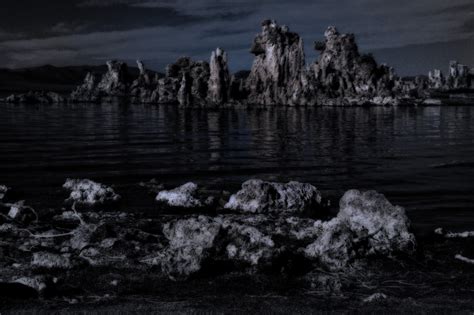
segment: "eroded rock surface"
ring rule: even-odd
[[[385,97],[392,96],[392,91],[395,85],[396,79],[393,69],[383,65],[379,66],[375,60],[371,55],[360,54],[356,43],[354,34],[341,34],[334,26],[330,26],[325,33],[325,42],[315,42],[315,49],[321,52],[318,61],[312,66],[314,74],[319,86],[318,91],[328,98],[341,99],[345,97],[364,97],[370,99],[376,96]]]
[[[262,29],[261,33],[257,35],[252,46],[251,51],[255,56],[251,71],[246,83],[249,91],[248,99],[248,103],[262,105],[292,105],[298,103],[304,91],[305,75],[305,58],[303,41],[298,34],[289,31],[288,26],[279,26],[275,21],[267,20],[262,23]]]
[[[159,201],[164,202],[171,206],[178,207],[183,207],[187,208],[196,207],[200,207],[203,205],[197,196],[198,186],[194,183],[190,182],[171,190],[166,190],[160,191],[156,197],[156,200]]]
[[[66,201],[83,205],[90,206],[97,204],[103,204],[109,202],[113,202],[119,200],[120,196],[114,192],[112,188],[88,179],[67,179],[63,186],[63,187],[71,192],[69,197]]]
[[[210,75],[208,87],[208,99],[211,104],[215,104],[219,105],[224,104],[229,100],[230,84],[230,76],[228,67],[227,62],[227,53],[218,47],[214,52],[213,50],[210,60]]]
[[[289,212],[302,212],[306,210],[315,209],[321,205],[321,195],[317,188],[309,184],[296,182],[290,182],[286,184],[271,182],[267,182],[257,179],[253,179],[242,184],[242,190],[231,196],[225,208],[237,211],[254,213]]]

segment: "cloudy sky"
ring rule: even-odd
[[[322,39],[322,35],[327,25],[336,25],[343,32],[355,32],[362,52],[373,52],[379,61],[394,65],[399,73],[403,75],[422,73],[433,67],[447,68],[448,61],[453,58],[474,67],[474,0],[272,0],[59,0],[0,0],[0,67],[19,68],[46,64],[61,65],[101,64],[110,59],[120,59],[131,63],[138,58],[143,59],[149,68],[162,71],[165,65],[183,55],[188,55],[198,59],[208,59],[211,50],[218,46],[228,51],[232,70],[249,69],[253,58],[248,51],[254,36],[260,31],[260,21],[269,18],[275,19],[301,35],[305,41],[307,61],[312,62],[317,56],[312,47],[313,41]]]

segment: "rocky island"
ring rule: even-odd
[[[221,47],[212,52],[210,61],[195,61],[188,57],[181,57],[175,63],[168,65],[164,75],[148,71],[142,61],[137,61],[139,72],[138,77],[131,77],[126,63],[118,61],[107,61],[107,72],[100,77],[93,73],[87,73],[83,83],[66,98],[52,92],[31,92],[19,95],[11,95],[2,101],[12,103],[100,103],[124,100],[134,103],[157,104],[171,104],[188,107],[265,106],[367,105],[432,104],[441,104],[440,98],[452,98],[452,94],[462,92],[461,96],[466,97],[474,88],[474,71],[468,67],[451,61],[449,76],[445,77],[440,70],[431,71],[428,76],[419,76],[408,79],[397,76],[393,68],[386,65],[379,65],[371,54],[360,54],[354,34],[342,34],[333,26],[328,27],[324,35],[324,40],[314,42],[314,49],[319,52],[319,59],[307,65],[302,37],[285,26],[278,25],[274,20],[264,20],[262,24],[262,30],[254,39],[250,51],[255,57],[250,71],[242,71],[231,75],[228,66],[228,55]]]

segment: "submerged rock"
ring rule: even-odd
[[[281,213],[300,213],[309,210],[317,210],[321,205],[321,195],[317,188],[309,184],[296,182],[290,182],[286,184],[271,182],[267,182],[256,179],[252,179],[242,184],[242,189],[238,192],[230,197],[229,201],[224,207],[235,211],[255,213],[270,213],[274,212]]]
[[[66,189],[71,191],[69,198],[66,201],[84,205],[91,206],[97,204],[103,204],[109,202],[114,202],[120,200],[120,195],[116,194],[112,188],[88,179],[67,179],[63,186]]]

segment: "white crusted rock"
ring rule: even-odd
[[[48,252],[37,252],[33,254],[32,266],[45,268],[50,269],[71,269],[72,265],[69,257],[65,255],[60,255]]]
[[[301,212],[312,209],[317,209],[321,203],[321,195],[317,188],[309,184],[296,182],[290,182],[286,184],[281,183],[267,182],[256,179],[252,179],[242,184],[242,189],[238,192],[230,197],[229,201],[224,208],[242,212],[259,213],[284,212],[292,213],[295,212]]]
[[[88,206],[92,206],[96,204],[103,204],[109,202],[114,202],[120,200],[120,195],[116,194],[112,188],[102,184],[93,181],[88,179],[67,179],[63,186],[66,189],[71,191],[69,198],[66,201]]]
[[[199,187],[194,183],[190,182],[171,190],[166,190],[160,191],[156,197],[156,200],[159,201],[164,202],[171,206],[178,207],[183,207],[187,208],[196,207],[200,207],[204,205],[201,202],[196,196],[197,191]]]
[[[169,223],[164,226],[163,231],[164,235],[169,241],[168,247],[163,251],[152,257],[147,258],[141,261],[149,265],[158,265],[162,267],[163,272],[171,277],[178,276],[185,277],[200,270],[202,262],[208,255],[210,250],[214,247],[214,243],[220,230],[220,224],[216,223],[213,219],[203,216],[196,218],[184,219]]]
[[[345,223],[358,239],[367,239],[369,248],[368,249],[369,253],[374,253],[387,254],[397,251],[409,251],[413,249],[415,244],[415,239],[413,234],[409,232],[410,223],[403,208],[399,206],[393,206],[385,197],[385,196],[374,191],[361,192],[357,190],[348,190],[340,200],[340,209],[338,214],[338,218]]]

